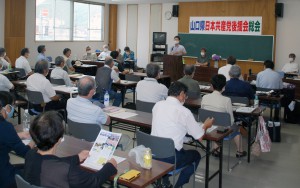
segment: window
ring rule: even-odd
[[[75,2],[68,0],[36,0],[36,32],[35,39],[38,41],[87,41],[93,40],[94,41],[99,41],[103,40],[104,36],[103,31],[104,33],[104,7],[103,5],[83,3]]]

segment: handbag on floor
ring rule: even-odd
[[[257,135],[260,137],[258,137],[262,153],[263,152],[270,152],[271,148],[271,141],[268,130],[267,131],[266,124],[263,117],[261,116],[259,116],[259,123],[258,132],[261,132]]]
[[[260,157],[261,152],[261,148],[259,143],[258,136],[260,133],[259,129],[257,132],[257,134],[255,138],[255,142],[252,144],[251,149],[251,154],[258,157],[259,155]]]

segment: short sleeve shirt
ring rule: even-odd
[[[5,91],[9,92],[9,90],[13,88],[13,84],[9,81],[7,77],[1,74],[0,75],[0,91]]]
[[[186,50],[184,46],[182,45],[175,46],[177,45],[173,46],[171,49],[171,53],[178,53],[179,51],[180,55],[186,54]]]
[[[19,68],[24,69],[24,70],[27,76],[28,74],[28,73],[32,72],[32,70],[28,61],[26,57],[22,56],[20,56],[17,60],[16,58],[16,62],[15,64],[16,68]]]
[[[63,79],[65,83],[66,86],[73,86],[73,85],[69,77],[67,72],[60,67],[58,67],[54,68],[51,72],[51,78],[58,79]]]

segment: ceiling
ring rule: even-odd
[[[150,4],[157,3],[170,3],[187,2],[191,2],[208,1],[225,1],[223,0],[90,0],[88,1],[97,2],[111,4],[141,4],[152,3]]]

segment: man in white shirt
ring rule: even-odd
[[[92,103],[91,100],[96,91],[96,85],[95,81],[92,77],[88,76],[85,76],[78,81],[78,95],[76,98],[72,98],[68,99],[67,104],[68,119],[69,119],[75,122],[90,124],[95,124],[102,125],[104,124],[109,125],[110,123],[110,117],[106,115],[100,107]]]
[[[63,51],[63,56],[65,64],[65,68],[63,68],[67,70],[66,71],[70,74],[75,72],[75,69],[72,65],[72,60],[70,59],[71,53],[71,49],[67,48],[66,47]]]
[[[65,85],[70,87],[74,85],[73,84],[70,79],[68,73],[64,70],[63,69],[64,65],[65,67],[65,62],[63,57],[61,56],[59,56],[55,58],[55,63],[56,67],[51,71],[51,75],[50,78],[53,79],[63,79],[65,83]]]
[[[97,57],[95,53],[92,53],[91,47],[89,46],[87,46],[86,49],[86,54],[84,55],[83,56],[82,60],[84,60],[97,61]]]
[[[229,72],[233,64],[234,66],[236,63],[236,58],[232,56],[229,56],[227,59],[227,64],[224,66],[219,68],[218,73],[219,74],[221,74],[225,76],[226,77],[226,81],[229,81],[231,77],[230,78]],[[241,80],[243,80],[242,74],[239,78]]]
[[[174,45],[171,49],[170,51],[170,55],[182,56],[187,54],[186,50],[183,45],[178,44],[180,43],[180,38],[179,36],[175,36],[174,39]]]
[[[282,69],[283,72],[286,73],[298,73],[299,69],[299,64],[295,61],[296,55],[294,53],[290,53],[292,54],[289,54],[289,62],[285,64],[283,68]]]
[[[104,95],[106,91],[109,93],[110,97],[110,99],[114,99],[113,106],[120,106],[120,105],[122,101],[122,94],[120,93],[118,93],[112,89],[112,82],[119,83],[120,83],[120,79],[118,73],[113,69],[114,63],[113,58],[109,56],[105,58],[105,65],[102,67],[98,68],[95,78],[97,86],[97,92],[95,96],[92,98],[96,99],[100,99],[101,102],[104,98]]]
[[[256,87],[260,88],[273,89],[281,89],[283,88],[283,84],[282,79],[279,73],[274,71],[274,63],[270,60],[266,60],[264,63],[264,71],[259,72],[256,79]]]
[[[144,102],[148,102],[155,103],[159,101],[164,100],[167,98],[168,90],[168,88],[164,85],[157,82],[157,80],[160,76],[160,68],[157,64],[153,64],[151,63],[146,66],[146,69],[147,77],[137,83],[136,91],[137,95],[137,100],[139,100]]]
[[[14,88],[14,85],[9,81],[7,77],[1,74],[0,75],[0,91],[5,91],[9,92],[10,90]]]
[[[103,50],[98,57],[99,60],[105,60],[106,57],[110,56],[111,51],[109,51],[109,49],[108,45],[104,44],[106,45],[103,45]]]
[[[190,177],[194,172],[194,167],[192,163],[196,164],[195,168],[196,170],[201,158],[201,157],[198,151],[194,150],[187,150],[183,149],[183,140],[186,134],[193,136],[197,140],[202,141],[203,136],[205,133],[206,129],[212,126],[213,120],[208,118],[203,124],[196,121],[193,115],[190,110],[183,106],[184,103],[187,96],[186,93],[188,89],[183,83],[177,81],[172,83],[170,87],[168,92],[168,96],[166,100],[157,102],[153,108],[152,113],[153,113],[152,120],[152,128],[151,135],[167,138],[171,138],[174,142],[175,146],[177,168],[180,168],[184,166],[189,166],[182,171],[175,186],[173,187],[180,187],[189,182]],[[169,158],[165,159],[161,160],[167,162],[175,164],[174,158]],[[167,184],[166,177],[164,178],[164,183]]]
[[[57,95],[50,82],[46,77],[49,71],[48,64],[48,62],[44,60],[41,60],[36,63],[35,68],[35,73],[28,77],[27,82],[27,89],[33,91],[38,91],[42,93],[45,104],[46,102],[45,110],[56,110],[65,108],[65,104],[64,102],[59,95]],[[33,105],[36,111],[42,111],[42,109],[40,105]]]
[[[18,68],[23,69],[25,72],[26,76],[29,75],[33,74],[33,72],[29,63],[28,60],[30,53],[28,48],[23,48],[21,51],[21,55],[17,60],[16,58],[15,67]]]
[[[8,68],[9,66],[10,64],[11,66],[11,61],[9,57],[6,55],[6,51],[5,48],[0,48],[0,70],[4,70]]]

